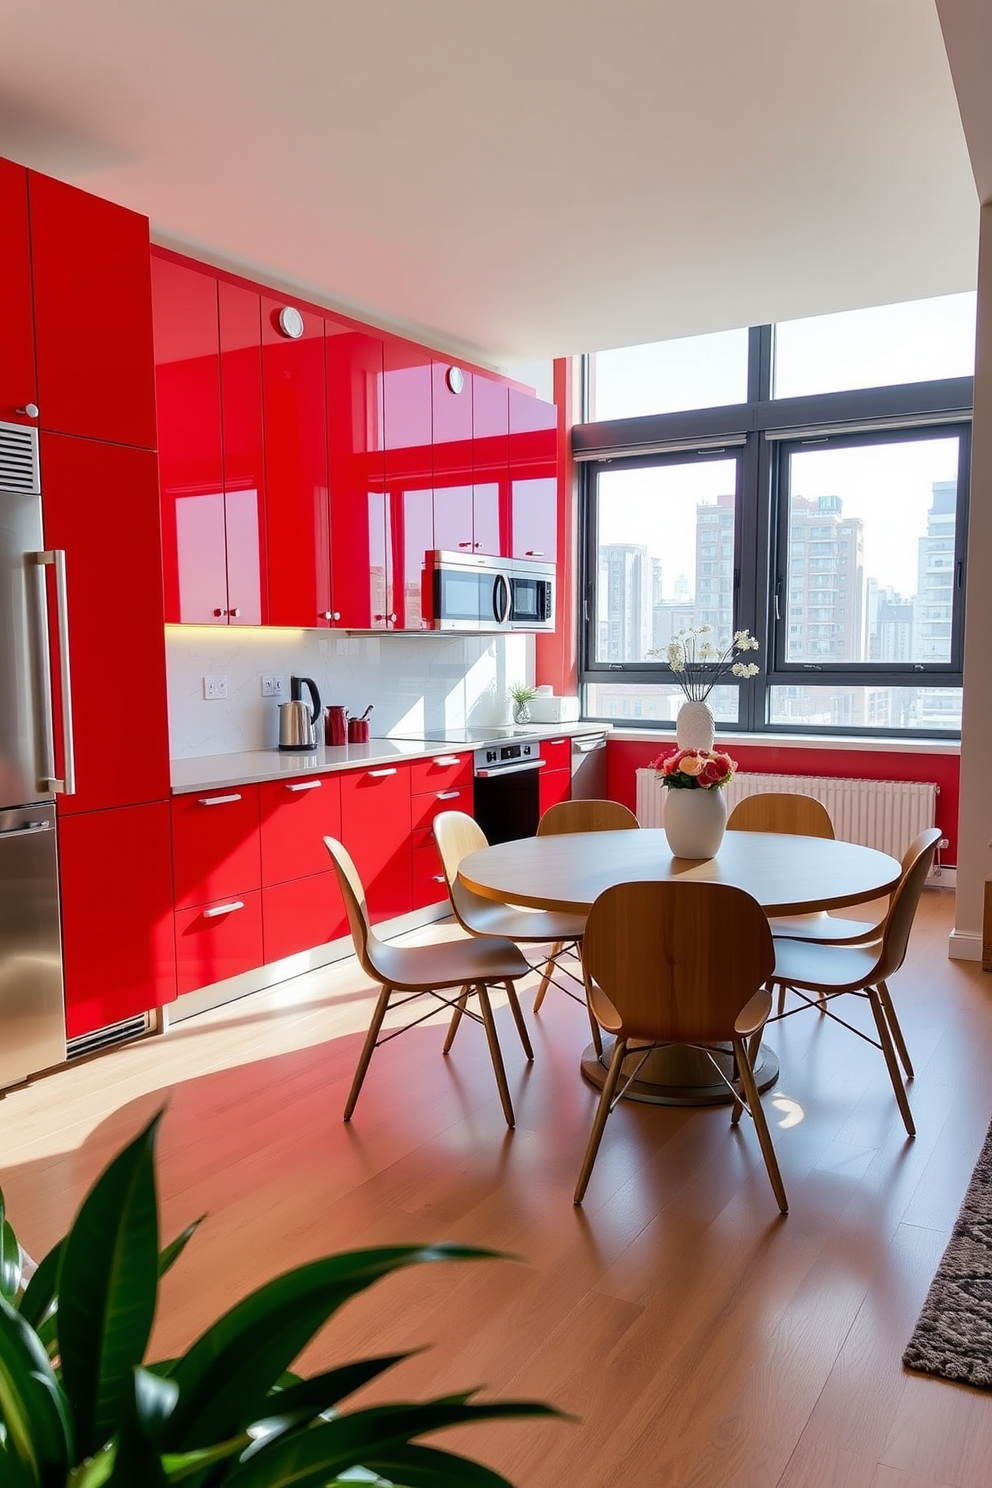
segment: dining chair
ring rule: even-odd
[[[905,961],[912,925],[941,831],[935,827],[920,832],[904,856],[902,876],[892,895],[876,940],[860,945],[838,945],[776,937],[772,984],[798,993],[802,1006],[784,1012],[779,1010],[772,1022],[809,1007],[816,1007],[882,1051],[907,1133],[912,1136],[916,1130],[896,1056],[909,1079],[913,1077],[913,1068],[887,983]],[[860,996],[869,1002],[878,1035],[877,1041],[830,1010],[830,1002],[843,995]]]
[[[484,1025],[502,1108],[508,1127],[514,1127],[514,1116],[488,990],[493,984],[504,987],[526,1057],[532,1061],[533,1053],[513,983],[531,969],[517,947],[508,939],[492,936],[484,940],[454,940],[401,948],[378,939],[369,922],[363,885],[350,853],[340,841],[328,836],[323,839],[336,869],[359,965],[381,988],[345,1106],[344,1121],[351,1119],[374,1049],[431,1016],[433,1007],[409,1024],[392,1030],[380,1039],[381,1027],[394,994],[400,994],[400,1006],[426,994],[454,1010],[442,1053],[448,1054],[458,1024],[464,1015]],[[479,1013],[467,1005],[473,994],[478,999]],[[457,996],[443,996],[457,989]]]
[[[575,1191],[574,1203],[582,1202],[609,1115],[651,1049],[673,1043],[703,1049],[736,1097],[731,1119],[735,1126],[744,1108],[752,1116],[771,1185],[782,1214],[788,1211],[786,1194],[755,1081],[752,1057],[773,1002],[767,985],[775,955],[767,920],[759,904],[743,890],[725,884],[651,881],[619,884],[605,890],[594,902],[587,923],[583,949],[593,1011],[604,1030],[616,1038]],[[724,1053],[729,1042],[734,1052],[741,1090],[730,1083],[713,1054]],[[618,1091],[626,1059],[638,1060]]]
[[[459,879],[458,870],[464,856],[489,846],[485,833],[473,818],[462,812],[448,811],[439,814],[434,820],[433,829],[453,911],[458,922],[470,935],[478,937],[493,936],[503,937],[519,944],[548,944],[550,953],[530,969],[542,971],[535,1005],[539,1007],[548,983],[553,980],[559,958],[566,949],[579,946],[585,929],[585,916],[546,910],[534,910],[497,903],[475,893]],[[555,984],[586,1006],[597,1054],[602,1050],[600,1030],[588,1006],[584,985],[581,997],[559,981]]]
[[[537,829],[537,836],[559,835],[571,833],[639,829],[638,819],[629,808],[617,801],[594,799],[576,799],[560,802],[548,808],[540,818]]]

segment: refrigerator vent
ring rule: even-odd
[[[93,1054],[144,1035],[148,1028],[147,1017],[143,1014],[101,1028],[68,1041],[66,1057],[70,1060]]]
[[[40,490],[37,429],[29,427],[0,422],[0,491],[12,492],[22,494],[38,494]]]

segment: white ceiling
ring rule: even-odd
[[[496,365],[974,288],[979,204],[933,0],[287,0],[7,0],[0,38],[0,152],[148,213],[156,240],[229,264],[476,360]],[[940,0],[945,26],[956,10],[978,15],[988,0]],[[987,92],[988,69],[975,67],[976,94]]]

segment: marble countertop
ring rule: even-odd
[[[471,742],[412,739],[371,739],[367,744],[332,747],[322,745],[312,752],[286,752],[270,749],[175,759],[171,763],[172,794],[183,794],[204,789],[217,789],[355,768],[384,766],[446,754],[472,752],[487,741],[481,737]],[[571,722],[567,724],[532,726],[526,729],[527,737],[549,739],[610,732],[604,724]],[[493,727],[492,740],[508,737],[508,729]]]

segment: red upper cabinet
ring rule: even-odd
[[[473,551],[498,556],[508,550],[504,535],[508,527],[509,457],[509,388],[493,379],[476,373],[473,380]]]
[[[475,378],[458,365],[435,359],[432,363],[432,446],[434,546],[439,549],[471,553],[474,547],[473,524],[472,385]]]
[[[382,422],[383,348],[381,337],[357,331],[345,323],[327,319],[325,324],[331,547],[332,624],[361,629],[382,628],[383,622],[372,617],[386,612],[387,533]]]
[[[148,219],[115,204],[30,170],[28,179],[40,422],[43,429],[147,448],[156,446]]]
[[[385,590],[388,601],[381,624],[386,628],[419,629],[423,624],[422,599],[426,553],[436,545],[433,527],[432,456],[432,361],[428,351],[392,336],[384,340],[383,417],[387,535]]]
[[[323,317],[308,311],[301,312],[284,301],[262,296],[262,374],[269,573],[269,620],[274,625],[313,627],[331,625],[330,555],[327,434]]]
[[[169,747],[157,466],[155,452],[43,432],[39,442],[45,547],[64,550],[72,708],[68,722],[74,742],[76,793],[57,797],[61,814],[163,799],[170,793]],[[64,714],[59,677],[63,674],[55,656],[56,736],[61,739]],[[52,651],[58,651],[58,630],[51,571],[45,570],[50,582]],[[58,757],[58,775],[65,775],[65,759]]]
[[[510,556],[554,563],[557,555],[557,410],[555,405],[510,388],[509,393],[509,450],[511,489],[510,512]]]
[[[218,290],[221,407],[227,583],[227,619],[230,624],[259,625],[268,619],[262,384],[261,301],[258,293],[220,280]]]
[[[27,170],[0,157],[0,321],[0,421],[33,425],[37,420],[27,406],[38,403],[32,299]]]

